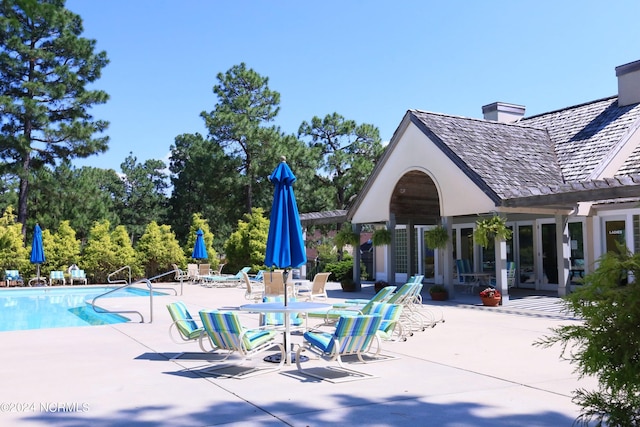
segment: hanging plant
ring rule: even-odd
[[[348,245],[354,246],[355,247],[359,245],[360,241],[360,236],[352,230],[350,225],[343,225],[339,232],[338,232],[334,238],[334,243],[335,241],[336,246],[341,247]]]
[[[446,228],[442,226],[437,226],[433,228],[425,231],[424,236],[426,242],[428,247],[432,249],[441,249],[446,248],[447,243],[449,239],[449,234]]]
[[[512,232],[506,225],[506,218],[502,217],[498,215],[494,215],[493,217],[477,221],[476,224],[476,228],[473,233],[473,238],[475,243],[487,249],[489,242],[497,238],[503,240],[507,240],[511,238]]]
[[[379,246],[390,245],[392,238],[391,231],[385,228],[381,229],[376,229],[373,233],[372,238],[372,242],[374,246]]]

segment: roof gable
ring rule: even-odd
[[[419,122],[418,126],[462,169],[482,188],[487,187],[501,198],[505,198],[506,192],[515,187],[535,187],[562,183],[561,170],[556,161],[551,142],[545,130],[526,127],[518,125],[452,116],[415,110],[409,110],[413,117]]]

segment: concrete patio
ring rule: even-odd
[[[336,384],[300,375],[295,366],[287,366],[281,371],[239,380],[213,377],[202,370],[211,364],[202,357],[170,361],[179,352],[199,352],[197,344],[176,345],[168,337],[170,318],[165,306],[171,301],[182,300],[193,314],[202,308],[236,307],[245,303],[244,290],[236,288],[207,288],[197,285],[185,285],[183,296],[162,296],[153,298],[153,322],[149,323],[149,299],[142,297],[104,300],[104,307],[141,310],[147,323],[132,322],[118,325],[6,332],[1,333],[3,344],[0,398],[0,424],[28,426],[312,426],[335,425],[402,426],[571,426],[579,410],[571,401],[572,390],[595,387],[594,379],[579,380],[571,365],[559,359],[559,348],[543,349],[532,346],[532,342],[548,333],[549,328],[578,321],[561,312],[558,298],[515,296],[505,307],[482,307],[478,298],[467,294],[445,302],[432,302],[426,296],[424,306],[442,311],[447,322],[412,336],[405,342],[384,342],[384,353],[397,356],[396,360],[352,366],[357,370],[373,374],[376,378]],[[338,284],[329,284],[328,289],[331,302],[356,297],[370,298],[374,293],[372,286],[365,286],[360,293],[343,293]],[[256,324],[258,315],[242,313],[243,323]],[[305,366],[325,366],[326,362],[311,360]]]

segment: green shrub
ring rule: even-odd
[[[334,281],[341,282],[346,279],[350,279],[353,280],[353,258],[349,258],[344,260],[336,262],[328,263],[325,267],[325,271],[332,273],[329,280]]]

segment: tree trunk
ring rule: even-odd
[[[30,171],[30,161],[31,155],[29,151],[24,155],[24,159],[22,164],[22,168],[19,185],[18,215],[18,222],[22,224],[22,229],[23,241],[26,241],[26,225],[28,210],[28,192],[29,186],[28,182]],[[30,131],[28,135],[26,130],[25,132],[25,136],[30,139]]]

